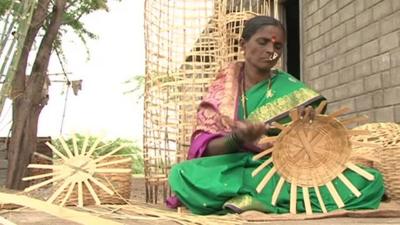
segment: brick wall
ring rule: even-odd
[[[305,82],[328,98],[329,102],[328,111],[332,111],[341,106],[347,106],[351,108],[352,114],[367,114],[371,121],[391,121],[400,122],[400,0],[302,0],[301,5],[302,23],[302,53],[303,61],[302,77]]]
[[[0,187],[4,186],[6,182],[7,173],[8,167],[8,161],[6,158],[7,151],[6,138],[4,137],[0,137]],[[51,142],[51,137],[38,137],[37,152],[46,155],[51,158],[52,158],[53,155],[51,149],[46,145],[44,144],[47,142]],[[37,169],[33,169],[30,172],[34,171],[35,175],[36,175],[47,172],[49,171]],[[36,163],[47,164],[43,160],[39,161],[41,159],[37,157],[34,157],[34,162],[32,163]],[[30,183],[34,183],[36,182],[32,182]]]
[[[0,138],[0,187],[4,186],[6,180],[7,172],[8,162],[6,159],[6,153],[7,155],[6,149],[6,145],[4,139]]]

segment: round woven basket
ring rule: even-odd
[[[323,185],[337,177],[346,167],[345,163],[348,161],[351,151],[351,145],[349,141],[347,129],[335,118],[323,115],[317,115],[312,123],[307,122],[309,121],[298,120],[294,122],[281,132],[277,139],[275,149],[272,154],[274,164],[279,173],[286,181],[295,183],[299,186],[306,187],[310,187]]]
[[[400,146],[395,147],[389,147],[382,149],[379,155],[380,159],[380,162],[374,163],[375,166],[383,175],[387,196],[391,199],[399,203],[400,203]]]
[[[378,144],[382,146],[381,148],[370,149],[363,147],[356,149],[359,151],[375,151],[374,155],[377,160],[373,163],[373,167],[377,168],[383,175],[385,184],[386,192],[389,198],[395,201],[400,202],[400,125],[393,123],[370,123],[354,128],[354,130],[367,130],[371,133],[368,135],[353,137],[353,140]]]
[[[353,128],[353,130],[367,130],[371,133],[367,135],[359,135],[352,138],[352,140],[356,140],[364,142],[375,143],[383,146],[384,147],[395,147],[400,145],[400,125],[399,125],[395,123],[369,123]]]
[[[352,151],[350,159],[350,161],[354,163],[355,164],[357,164],[368,167],[374,167],[374,162],[376,163],[378,159],[377,160],[377,155],[379,151],[379,149],[377,148],[366,147],[362,147],[355,145],[352,146]]]
[[[91,183],[93,188],[100,200],[102,204],[126,204],[126,200],[130,198],[132,177],[131,173],[97,173],[93,176],[115,193],[112,195],[108,194],[95,184]],[[83,205],[94,205],[95,201],[89,191],[85,185],[83,185]],[[64,205],[78,205],[78,190],[76,185],[74,189],[69,198]],[[133,162],[129,161],[121,163],[114,164],[102,167],[103,168],[117,168],[130,169]],[[113,161],[125,158],[124,156],[119,156],[110,156],[101,161],[102,163],[105,162]],[[64,190],[57,199],[56,202],[60,203],[63,199],[66,194],[67,190]]]

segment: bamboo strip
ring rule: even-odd
[[[44,178],[56,175],[60,173],[62,171],[56,171],[58,172],[54,172],[42,174],[31,176],[22,178],[23,181],[27,181],[32,180]]]
[[[63,179],[67,177],[65,174],[62,174],[62,175],[55,177],[52,178],[43,182],[30,186],[26,188],[25,188],[24,192],[29,192],[36,189],[44,186],[53,182]]]
[[[272,122],[271,124],[272,126],[277,128],[281,130],[284,130],[286,127],[285,126],[281,124],[276,122]]]
[[[327,213],[327,209],[326,208],[323,200],[318,187],[316,186],[314,186],[314,190],[317,196],[317,198],[319,202],[321,209],[323,213]]]
[[[20,205],[44,212],[54,216],[81,224],[85,224],[108,225],[121,225],[123,224],[110,220],[105,219],[98,217],[90,215],[92,214],[77,211],[48,203],[44,201],[39,200],[25,196],[13,194],[1,193],[0,191],[0,198],[1,202],[6,203],[10,203]]]
[[[348,134],[351,136],[362,135],[370,135],[371,133],[370,131],[366,130],[348,130]]]
[[[89,192],[95,201],[96,205],[100,205],[101,203],[101,202],[98,196],[94,190],[91,184],[86,180],[83,181],[83,182],[89,191]]]
[[[85,138],[81,151],[81,156],[84,156],[86,152],[86,149],[88,145],[89,140],[89,136],[88,134]]]
[[[343,208],[345,206],[343,201],[336,190],[336,189],[332,183],[331,182],[327,182],[329,183],[326,183],[326,185],[337,206],[339,208]]]
[[[106,186],[98,180],[97,179],[92,177],[91,175],[89,178],[90,182],[91,181],[101,188],[102,189],[107,193],[111,195],[112,195],[115,193],[111,190]]]
[[[310,142],[307,139],[306,135],[303,130],[299,130],[298,133],[298,135],[304,147],[305,148],[303,148],[306,153],[311,161],[315,161],[316,159],[315,154]],[[317,139],[319,138],[315,138],[313,139]]]
[[[297,202],[297,186],[295,182],[293,180],[291,184],[290,197],[290,213],[292,214],[296,214]]]
[[[342,108],[341,108],[337,110],[336,111],[329,114],[330,117],[337,117],[349,112],[350,112],[350,108],[348,107],[344,107]]]
[[[96,139],[95,143],[94,143],[86,154],[86,155],[91,156],[96,149],[96,148],[100,142],[101,141],[100,138],[96,138]]]
[[[27,168],[43,169],[55,169],[63,167],[61,166],[63,165],[58,165],[42,164],[29,164]]]
[[[355,145],[363,147],[377,148],[381,148],[384,147],[380,144],[369,142],[365,142],[354,140],[352,140],[351,143]]]
[[[47,201],[49,203],[55,202],[54,201],[69,184],[74,183],[71,180],[67,179],[66,179],[61,186],[57,188],[57,189],[51,196]]]
[[[78,205],[79,207],[83,207],[83,194],[82,181],[78,181]]]
[[[97,173],[130,173],[131,171],[131,169],[115,168],[96,168],[95,171]]]
[[[274,206],[275,206],[280,193],[282,188],[285,181],[284,181],[283,177],[280,177],[279,181],[278,182],[276,187],[272,196],[271,204]]]
[[[268,143],[275,142],[277,138],[278,137],[272,137],[266,136],[262,138],[261,138],[259,142],[258,140],[258,144],[260,145]]]
[[[114,154],[124,148],[128,146],[126,144],[122,144],[122,145],[106,154],[94,160],[95,163],[99,162],[107,157],[109,157],[109,156]]]
[[[97,168],[110,165],[121,163],[128,162],[132,160],[131,158],[126,158],[118,160],[108,162],[102,163],[97,164],[96,167]]]
[[[66,194],[60,204],[60,206],[64,206],[66,202],[69,198],[70,197],[75,186],[75,182],[72,182]]]
[[[56,149],[54,145],[53,146],[50,142],[46,142],[46,145],[57,155],[62,159],[65,161],[66,160],[68,160],[68,158],[67,158],[60,152]]]
[[[72,152],[71,151],[65,141],[61,136],[59,139],[59,140],[63,148],[67,154],[68,158],[72,158],[73,156]]]
[[[353,194],[357,197],[361,196],[361,192],[346,178],[343,174],[339,174],[338,178],[351,190]]]
[[[36,152],[35,152],[32,154],[41,158],[49,161],[53,161],[53,159],[43,154]]]
[[[293,122],[298,120],[299,118],[299,113],[297,109],[296,108],[294,109],[290,111],[289,110],[289,115],[291,118],[291,119]]]
[[[263,179],[259,184],[256,189],[257,193],[259,193],[263,190],[265,186],[275,173],[277,168],[273,167],[268,172]]]
[[[364,122],[368,121],[368,117],[365,115],[359,115],[361,116],[357,116],[350,118],[339,121],[345,126],[346,126],[353,123],[360,122]]]
[[[269,159],[265,161],[261,164],[253,171],[251,175],[252,175],[252,177],[256,176],[259,172],[271,163],[272,163],[272,157],[269,158]]]
[[[7,225],[16,225],[16,224],[8,220],[1,216],[0,217],[0,224]]]
[[[272,148],[265,150],[261,152],[254,156],[253,155],[253,160],[257,160],[271,153],[272,153],[273,149],[273,146]]]
[[[77,156],[79,155],[79,151],[77,143],[77,138],[75,134],[73,134],[72,137],[72,141],[73,145],[74,155]]]
[[[354,164],[350,162],[349,162],[347,163],[346,164],[347,168],[348,168],[352,170],[362,176],[366,179],[371,181],[375,179],[373,175],[361,168]]]
[[[322,114],[323,109],[326,107],[327,103],[327,101],[325,100],[323,100],[316,109],[315,112],[316,110],[316,114]]]
[[[98,153],[98,154],[102,152],[104,149],[105,148],[113,144],[112,142],[108,143],[107,143],[101,146],[96,148],[94,151]],[[102,148],[103,150],[101,150]]]
[[[306,215],[311,215],[313,214],[311,205],[310,200],[309,192],[307,187],[302,187],[303,196],[304,202],[306,213]]]

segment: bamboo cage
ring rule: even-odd
[[[239,39],[245,20],[257,15],[271,15],[278,17],[278,1],[268,0],[261,1],[253,0],[223,0],[219,1],[207,0],[145,0],[145,28],[146,64],[144,106],[144,159],[146,187],[146,201],[156,203],[160,190],[164,199],[171,194],[167,182],[169,170],[174,163],[180,162],[186,159],[192,132],[194,127],[197,107],[208,86],[221,66],[225,64],[242,58],[239,49]]]

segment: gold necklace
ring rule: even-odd
[[[268,81],[267,91],[266,94],[266,98],[270,98],[273,97],[274,94],[272,88],[272,80],[271,82],[272,78],[272,74]]]
[[[242,70],[241,95],[241,99],[244,116],[244,120],[245,119],[248,117],[247,106],[247,100],[248,100],[245,94],[245,76],[243,70]],[[274,94],[272,88],[272,80],[273,72],[272,72],[270,77],[268,80],[267,90],[265,95],[267,99],[273,97]]]

